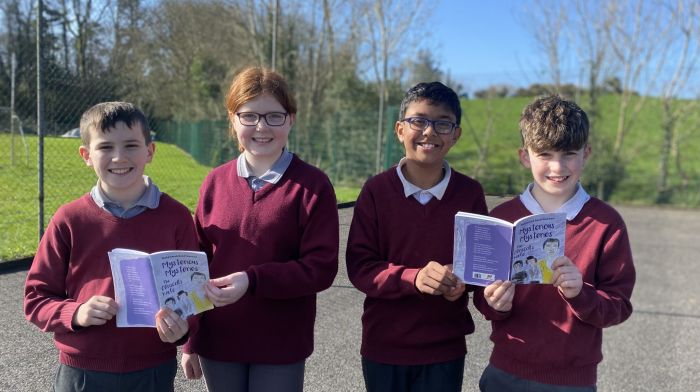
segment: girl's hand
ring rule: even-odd
[[[181,366],[185,375],[186,379],[200,379],[202,376],[202,372],[199,358],[198,354],[192,353],[193,354],[182,353]]]
[[[206,295],[215,306],[224,306],[236,302],[247,292],[249,285],[249,281],[247,273],[243,272],[237,272],[226,276],[210,280],[204,287]]]

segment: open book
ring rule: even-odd
[[[454,239],[453,271],[464,283],[485,286],[497,280],[510,280],[517,284],[538,283],[551,283],[552,271],[551,267],[554,259],[563,255],[565,241],[566,213],[551,213],[526,216],[513,223],[493,217],[463,212],[458,212],[455,217]]]
[[[116,300],[119,305],[117,320],[117,327],[155,327],[155,315],[161,307],[169,307],[183,318],[211,309],[213,305],[204,294],[204,284],[209,281],[209,272],[206,254],[202,252],[178,250],[163,251],[150,254],[134,250],[118,248],[108,252],[114,283]]]

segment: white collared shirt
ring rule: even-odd
[[[406,162],[406,158],[404,156],[399,162],[396,169],[404,190],[405,197],[413,196],[420,204],[425,205],[434,197],[441,200],[445,192],[451,176],[451,170],[447,161],[443,160],[443,168],[444,174],[442,180],[432,187],[426,190],[424,190],[409,182],[404,176],[401,169]]]
[[[146,186],[146,189],[139,199],[128,209],[124,209],[120,203],[115,202],[110,199],[102,192],[99,178],[97,183],[91,190],[90,194],[92,198],[99,207],[109,212],[116,217],[127,219],[138,215],[147,209],[155,209],[158,207],[160,198],[162,193],[147,175],[143,175],[143,179]]]
[[[578,183],[576,193],[568,200],[558,208],[555,212],[562,212],[566,213],[567,219],[569,221],[573,220],[581,210],[587,201],[590,200],[590,196],[584,189],[582,185]],[[520,196],[520,200],[523,204],[530,212],[532,214],[539,214],[545,212],[532,194],[533,183],[529,183],[525,190]]]
[[[255,192],[262,188],[266,183],[275,184],[280,180],[291,163],[293,156],[285,147],[281,155],[268,171],[259,177],[257,177],[252,174],[243,154],[240,155],[237,162],[237,174],[241,177],[246,178],[252,190]]]

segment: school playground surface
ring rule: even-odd
[[[637,271],[637,283],[632,300],[635,310],[631,318],[621,325],[607,329],[604,334],[604,359],[599,368],[598,390],[602,392],[673,391],[700,391],[700,211],[629,207],[618,207],[629,228]],[[341,222],[341,266],[333,286],[319,295],[315,351],[307,362],[305,391],[363,391],[359,354],[362,295],[351,286],[345,273],[344,258],[345,241],[352,216],[352,208],[340,210]],[[25,321],[22,312],[22,294],[25,269],[0,273],[0,391],[49,391],[57,363],[57,353],[49,334],[42,333]],[[478,378],[487,361],[491,346],[488,336],[489,325],[476,313],[477,333],[468,336],[468,353],[463,391],[478,391]],[[187,382],[179,373],[176,385],[177,391],[206,391],[203,381]],[[499,199],[489,199],[490,206],[496,204]]]

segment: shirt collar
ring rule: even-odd
[[[590,200],[590,196],[584,189],[582,185],[578,183],[576,193],[568,200],[558,208],[555,212],[561,212],[566,213],[567,220],[570,221],[576,217],[588,200]],[[539,214],[545,212],[532,194],[533,183],[530,183],[520,196],[520,200],[526,208],[533,214]]]
[[[146,190],[136,202],[129,209],[136,207],[143,207],[151,209],[155,209],[158,207],[161,195],[162,192],[158,188],[147,175],[143,175],[143,179],[146,186]],[[108,198],[101,189],[99,178],[97,184],[92,189],[90,194],[97,205],[104,209],[110,210],[115,207],[121,208],[120,204]]]
[[[293,157],[293,154],[285,147],[281,155],[270,168],[268,171],[258,178],[264,181],[275,185],[281,178],[290,165]],[[237,161],[237,175],[244,178],[256,177],[252,174],[243,154],[241,154]]]
[[[418,199],[418,195],[424,191],[429,193],[439,200],[441,200],[445,192],[451,176],[451,169],[447,161],[443,160],[443,165],[444,175],[441,181],[432,187],[426,190],[424,190],[409,182],[403,175],[401,168],[406,162],[406,158],[405,157],[401,159],[396,168],[397,173],[403,186],[404,194],[406,198],[412,195]]]

